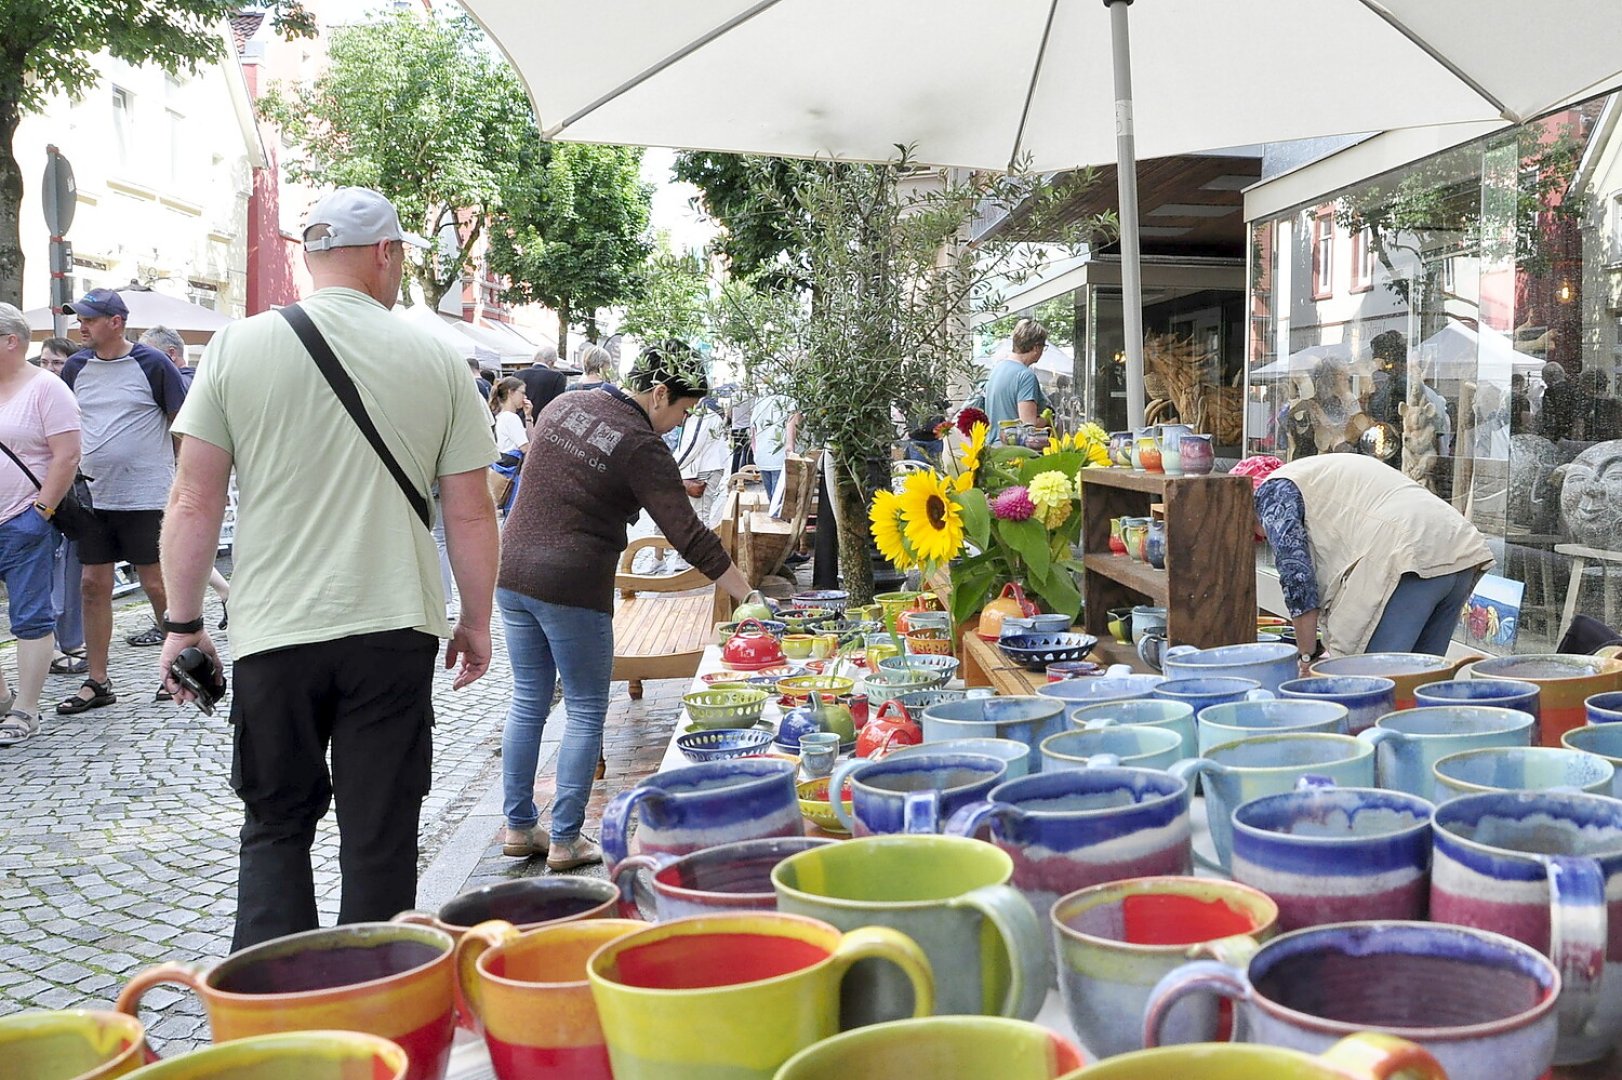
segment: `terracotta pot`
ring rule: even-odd
[[[1000,637],[1003,619],[1007,617],[1032,616],[1040,613],[1037,605],[1028,599],[1019,583],[1011,581],[1005,584],[997,598],[986,604],[981,614],[977,632],[983,640],[995,641]]]

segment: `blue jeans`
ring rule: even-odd
[[[75,542],[59,536],[54,559],[52,589],[53,607],[57,614],[55,627],[56,645],[60,651],[83,650],[85,641],[81,594],[82,570]]]
[[[783,469],[766,469],[762,468],[760,473],[768,500],[772,498],[782,475]]]
[[[1445,655],[1479,572],[1472,569],[1433,578],[1421,578],[1411,573],[1402,575],[1365,650],[1370,653],[1391,652],[1415,652],[1433,655]]]
[[[56,614],[52,599],[51,580],[57,533],[49,522],[30,504],[25,510],[0,524],[0,577],[7,590],[11,631],[20,640],[34,640],[49,637],[54,631]]]
[[[558,676],[562,678],[567,724],[556,767],[556,796],[552,810],[551,841],[558,844],[575,840],[581,829],[600,753],[613,661],[612,615],[591,609],[553,604],[498,587],[495,598],[503,621],[515,688],[502,738],[504,812],[509,828],[530,828],[537,824],[540,815],[533,796],[542,735]]]

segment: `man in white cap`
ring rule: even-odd
[[[310,849],[318,823],[335,797],[340,821],[341,922],[384,920],[415,905],[418,813],[430,783],[433,667],[438,638],[450,637],[444,656],[458,690],[484,674],[490,659],[489,623],[498,555],[497,525],[484,476],[496,454],[487,411],[456,352],[388,313],[399,294],[407,244],[427,245],[402,229],[390,201],[368,188],[341,188],[310,211],[302,238],[315,291],[294,306],[234,323],[212,338],[174,430],[184,438],[162,538],[169,606],[161,669],[177,699],[193,696],[170,673],[171,662],[188,646],[217,655],[202,622],[202,602],[234,466],[239,492],[230,630],[234,656],[232,785],[244,804],[234,949],[317,926]],[[455,628],[448,626],[427,494],[437,480],[461,611]]]

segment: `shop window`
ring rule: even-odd
[[[118,163],[128,164],[134,144],[133,117],[133,96],[129,91],[115,86],[112,90],[112,104],[113,122]]]
[[[1332,214],[1327,209],[1318,213],[1314,220],[1312,246],[1312,286],[1314,299],[1326,299],[1332,296],[1334,291],[1334,250],[1335,226]]]
[[[1373,282],[1375,255],[1371,239],[1371,230],[1363,227],[1350,236],[1350,280],[1348,288],[1351,293],[1366,292],[1373,288]]]
[[[1608,264],[1613,268],[1622,268],[1622,193],[1616,193],[1611,196],[1611,211],[1609,219],[1609,243]]]

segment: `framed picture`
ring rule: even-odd
[[[1492,574],[1482,576],[1461,615],[1461,628],[1463,641],[1471,647],[1495,654],[1507,654],[1513,652],[1518,631],[1525,584]]]

